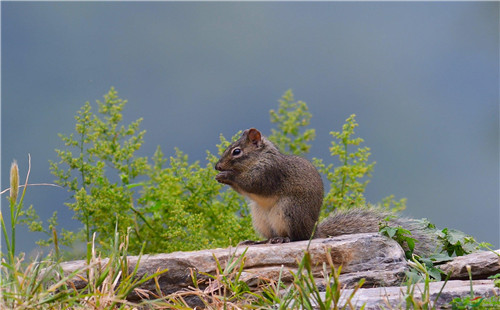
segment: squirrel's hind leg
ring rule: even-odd
[[[291,241],[290,238],[286,237],[274,237],[267,240],[268,245],[269,244],[276,244],[289,243]]]

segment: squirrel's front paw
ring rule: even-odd
[[[220,171],[215,177],[216,181],[220,182],[219,183],[231,185],[232,184],[231,180],[233,173],[232,171],[228,170],[224,171]]]

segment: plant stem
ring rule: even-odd
[[[341,192],[340,190],[341,196],[341,201],[344,201],[345,192],[344,194],[346,181],[347,176],[347,172],[345,171],[345,167],[346,169],[348,163],[347,148],[348,147],[347,138],[344,138],[343,141],[345,155],[344,153],[344,160],[343,165],[344,169],[342,173],[342,177]]]

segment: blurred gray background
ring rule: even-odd
[[[1,149],[2,189],[8,187],[8,172],[12,159],[18,159],[22,178],[26,174],[28,153],[32,156],[31,183],[53,182],[55,178],[50,174],[48,160],[58,160],[53,149],[64,147],[57,134],[74,132],[74,114],[87,101],[94,103],[113,86],[129,101],[124,113],[126,123],[143,116],[142,129],[148,130],[140,155],[151,156],[158,144],[167,155],[173,155],[175,145],[190,155],[190,160],[205,163],[205,149],[215,152],[220,132],[229,137],[239,130],[254,127],[270,134],[269,110],[278,106],[277,101],[287,89],[293,89],[296,99],[306,101],[313,115],[311,126],[317,133],[310,155],[329,161],[330,131],[339,129],[350,114],[357,113],[358,134],[372,150],[372,160],[377,162],[372,180],[367,189],[368,202],[377,202],[389,194],[408,199],[407,216],[425,217],[439,226],[459,229],[499,247],[499,2],[415,2],[411,3],[377,2],[256,3],[100,2],[67,3],[55,2],[1,2],[1,50],[2,56]],[[45,220],[57,209],[62,227],[73,230],[81,224],[71,220],[72,214],[63,203],[70,200],[66,190],[50,187],[31,187],[26,198],[26,206],[32,204]],[[23,229],[19,238],[21,250],[30,252],[39,236]],[[8,206],[2,197],[3,214]]]

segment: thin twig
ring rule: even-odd
[[[31,156],[29,152],[28,155],[28,170],[27,172],[25,184],[23,192],[24,195],[24,191],[25,191],[28,184],[28,180],[30,175],[31,167]]]
[[[20,185],[19,188],[23,188],[27,186],[50,186],[54,187],[63,188],[63,187],[56,184],[48,183],[36,183],[32,184]],[[0,196],[1,195],[5,193],[10,190],[10,187],[0,192]]]

